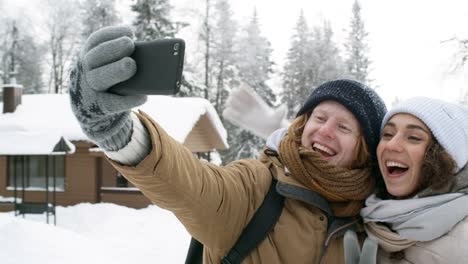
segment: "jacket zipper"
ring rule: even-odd
[[[355,224],[356,222],[357,221],[352,221],[354,222],[348,223],[336,229],[328,235],[322,248],[322,251],[318,262],[316,263],[322,263],[322,259],[325,254],[328,247],[331,239],[333,236],[333,235],[342,230],[346,228]]]

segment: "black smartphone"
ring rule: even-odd
[[[138,94],[153,95],[171,95],[176,94],[180,89],[184,60],[185,42],[181,39],[173,38],[171,39],[161,39],[145,42],[136,42],[134,51],[131,57],[136,61],[137,69],[135,75],[125,81],[115,85],[109,89],[110,92],[122,95],[134,95]]]

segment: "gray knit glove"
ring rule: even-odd
[[[345,264],[376,264],[378,246],[377,242],[369,237],[365,239],[361,252],[360,246],[358,241],[356,233],[354,231],[348,230],[344,236],[344,244]]]
[[[131,109],[144,103],[147,99],[145,95],[123,96],[106,92],[111,86],[128,79],[136,73],[136,62],[130,56],[134,50],[133,33],[129,27],[118,26],[103,28],[93,33],[86,41],[79,55],[77,63],[70,76],[71,85],[70,92],[72,109],[85,134],[98,145],[105,150],[114,151],[121,149],[129,142],[131,138],[133,125],[130,116]]]

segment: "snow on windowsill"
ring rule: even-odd
[[[46,191],[46,188],[38,187],[27,187],[23,190],[28,191]],[[55,190],[57,192],[64,192],[65,190],[61,187],[56,187]],[[15,188],[11,186],[9,186],[5,189],[9,191],[14,191]],[[17,191],[21,191],[24,189],[21,187],[17,187],[16,189]],[[53,187],[49,187],[49,192],[52,191],[54,191],[54,189]]]
[[[0,196],[0,203],[13,203],[15,202],[15,198],[13,197],[6,197]],[[17,204],[18,203],[22,201],[22,199],[17,197],[16,200]]]
[[[134,187],[101,187],[101,190],[118,191],[131,191],[140,192],[140,190],[138,188]]]

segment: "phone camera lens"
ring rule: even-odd
[[[180,53],[178,52],[179,50],[179,43],[175,43],[173,47],[174,52],[173,53],[174,56],[176,56]]]

